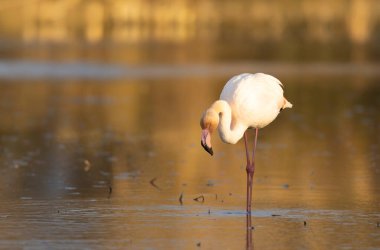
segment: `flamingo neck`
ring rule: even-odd
[[[220,137],[224,143],[236,144],[243,136],[245,131],[246,131],[247,127],[236,120],[232,121],[232,113],[230,105],[225,101],[223,100],[218,100],[213,104],[211,108],[213,108],[215,112],[219,113],[219,121],[218,130]]]

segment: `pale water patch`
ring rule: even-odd
[[[0,78],[7,79],[56,79],[58,83],[63,80],[78,79],[91,79],[95,80],[120,79],[154,79],[173,78],[231,76],[243,72],[263,72],[276,75],[287,76],[303,76],[307,75],[330,76],[379,76],[379,65],[375,63],[362,63],[358,64],[354,63],[306,63],[258,62],[245,61],[228,63],[198,64],[191,63],[181,64],[115,64],[90,61],[61,62],[53,61],[4,60],[0,61]]]

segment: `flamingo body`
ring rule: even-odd
[[[274,120],[282,109],[285,102],[287,103],[287,107],[291,107],[291,104],[284,99],[282,85],[280,81],[276,78],[267,74],[259,73],[253,74],[245,73],[233,77],[227,82],[222,91],[220,96],[220,100],[225,100],[230,106],[232,114],[232,126],[235,126],[239,123],[247,128],[263,128]]]

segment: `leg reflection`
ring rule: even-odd
[[[253,228],[252,226],[251,215],[250,213],[247,213],[246,218],[246,249],[249,250],[253,250],[254,248],[252,236]]]

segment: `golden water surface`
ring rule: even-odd
[[[72,81],[57,82],[52,80],[4,80],[0,88],[1,133],[0,244],[6,248],[21,246],[47,247],[102,248],[124,247],[137,249],[196,248],[198,244],[208,249],[241,249],[246,246],[245,185],[244,144],[228,145],[221,143],[217,135],[213,136],[215,156],[211,157],[200,147],[199,115],[215,99],[227,78],[222,77],[178,78],[163,78],[154,80]],[[380,219],[379,208],[379,91],[378,78],[357,79],[334,77],[308,78],[284,77],[285,93],[295,108],[283,111],[271,125],[260,130],[254,183],[252,225],[253,247],[272,249],[316,249],[348,247],[366,249],[379,247],[380,231],[377,225]],[[203,195],[204,202],[192,200]]]

